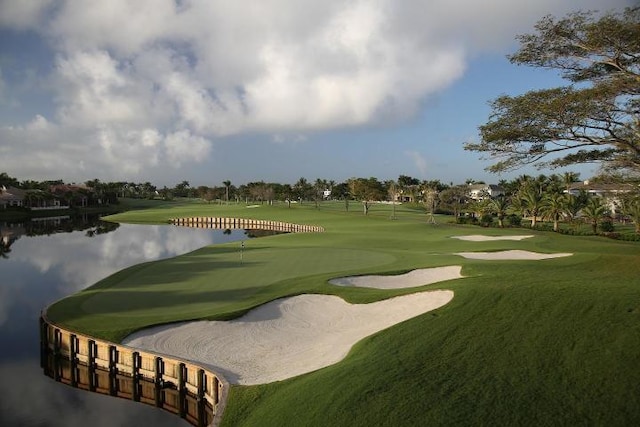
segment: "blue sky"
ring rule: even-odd
[[[80,183],[89,179],[143,181],[169,186],[186,179],[193,185],[218,185],[228,179],[237,184],[258,180],[294,183],[299,177],[340,181],[353,177],[397,178],[400,174],[457,183],[472,179],[494,182],[524,174],[561,172],[529,168],[497,176],[483,170],[491,163],[463,150],[463,142],[478,139],[478,127],[487,121],[490,110],[487,102],[502,94],[516,95],[528,90],[564,84],[556,72],[514,66],[505,57],[517,49],[515,35],[532,31],[532,25],[547,13],[560,17],[571,11],[620,9],[633,3],[625,0],[592,0],[540,1],[488,0],[483,2],[456,0],[330,0],[323,2],[294,0],[236,1],[173,0],[91,1],[34,0],[29,2],[0,0],[0,169],[19,179],[59,179]],[[598,171],[594,166],[569,168],[587,178]]]

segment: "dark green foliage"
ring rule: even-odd
[[[485,153],[500,160],[488,169],[496,172],[514,169],[530,163],[555,167],[581,163],[600,162],[613,169],[640,170],[640,142],[637,129],[637,114],[640,104],[640,8],[629,8],[620,13],[610,13],[598,18],[592,12],[578,12],[559,20],[548,16],[537,22],[536,33],[519,36],[520,50],[509,58],[513,63],[558,70],[572,83],[582,83],[578,85],[531,91],[519,96],[502,96],[491,102],[493,111],[488,122],[480,128],[482,142],[466,144],[465,149]],[[555,155],[551,161],[543,161],[550,154]]]
[[[609,218],[608,220],[604,220],[604,221],[600,223],[600,231],[605,233],[609,233],[614,232],[614,227],[613,223]]]
[[[482,215],[479,221],[480,225],[484,227],[488,227],[492,225],[494,220],[494,218],[492,214],[486,214]]]
[[[508,216],[507,216],[505,221],[507,225],[513,227],[517,227],[521,226],[522,221],[522,217],[519,215],[512,214]]]

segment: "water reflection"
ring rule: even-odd
[[[13,236],[8,257],[0,260],[0,348],[0,375],[6,384],[12,384],[0,390],[0,426],[83,426],[89,424],[96,426],[135,426],[146,425],[169,426],[185,426],[187,422],[156,409],[127,401],[85,392],[61,385],[44,376],[40,367],[38,320],[41,309],[53,302],[86,287],[119,270],[138,263],[182,254],[206,245],[244,239],[248,237],[243,230],[233,230],[227,234],[220,230],[198,230],[172,226],[124,225],[112,227],[107,223],[87,223],[85,228],[53,234],[29,235],[28,227],[22,226],[24,233]]]
[[[12,245],[19,239],[24,236],[30,237],[63,233],[70,233],[76,231],[84,231],[88,237],[107,233],[116,230],[120,225],[116,223],[102,221],[96,216],[91,216],[85,215],[72,218],[65,216],[42,218],[35,218],[29,221],[21,222],[8,222],[0,223],[0,258],[6,259],[11,251]]]

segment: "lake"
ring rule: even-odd
[[[189,426],[187,422],[176,416],[151,406],[80,390],[58,383],[43,374],[40,364],[39,332],[38,321],[41,310],[53,302],[89,286],[117,271],[138,263],[176,256],[210,244],[244,240],[250,238],[244,230],[230,230],[194,229],[164,225],[121,225],[86,219],[73,224],[65,220],[47,221],[8,225],[0,223],[1,252],[0,261],[0,373],[5,385],[0,394],[0,426],[86,426],[99,427],[152,425],[157,426]]]

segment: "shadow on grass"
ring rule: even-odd
[[[210,290],[183,292],[179,290],[167,291],[146,290],[142,292],[131,290],[113,290],[106,294],[100,293],[100,304],[93,307],[87,307],[87,301],[92,295],[88,297],[78,294],[63,300],[51,306],[48,311],[49,318],[55,322],[66,323],[75,323],[79,321],[93,323],[88,319],[95,316],[100,318],[101,324],[107,317],[114,321],[114,329],[120,329],[124,326],[134,326],[140,323],[137,319],[144,319],[145,323],[154,318],[159,322],[186,320],[205,317],[224,320],[230,318],[236,317],[238,313],[246,312],[254,303],[255,297],[265,287],[255,286],[235,289]],[[110,329],[108,324],[103,324],[100,329]],[[204,305],[210,305],[210,309],[203,308]],[[220,314],[211,316],[215,312]],[[210,314],[204,312],[209,310]]]

